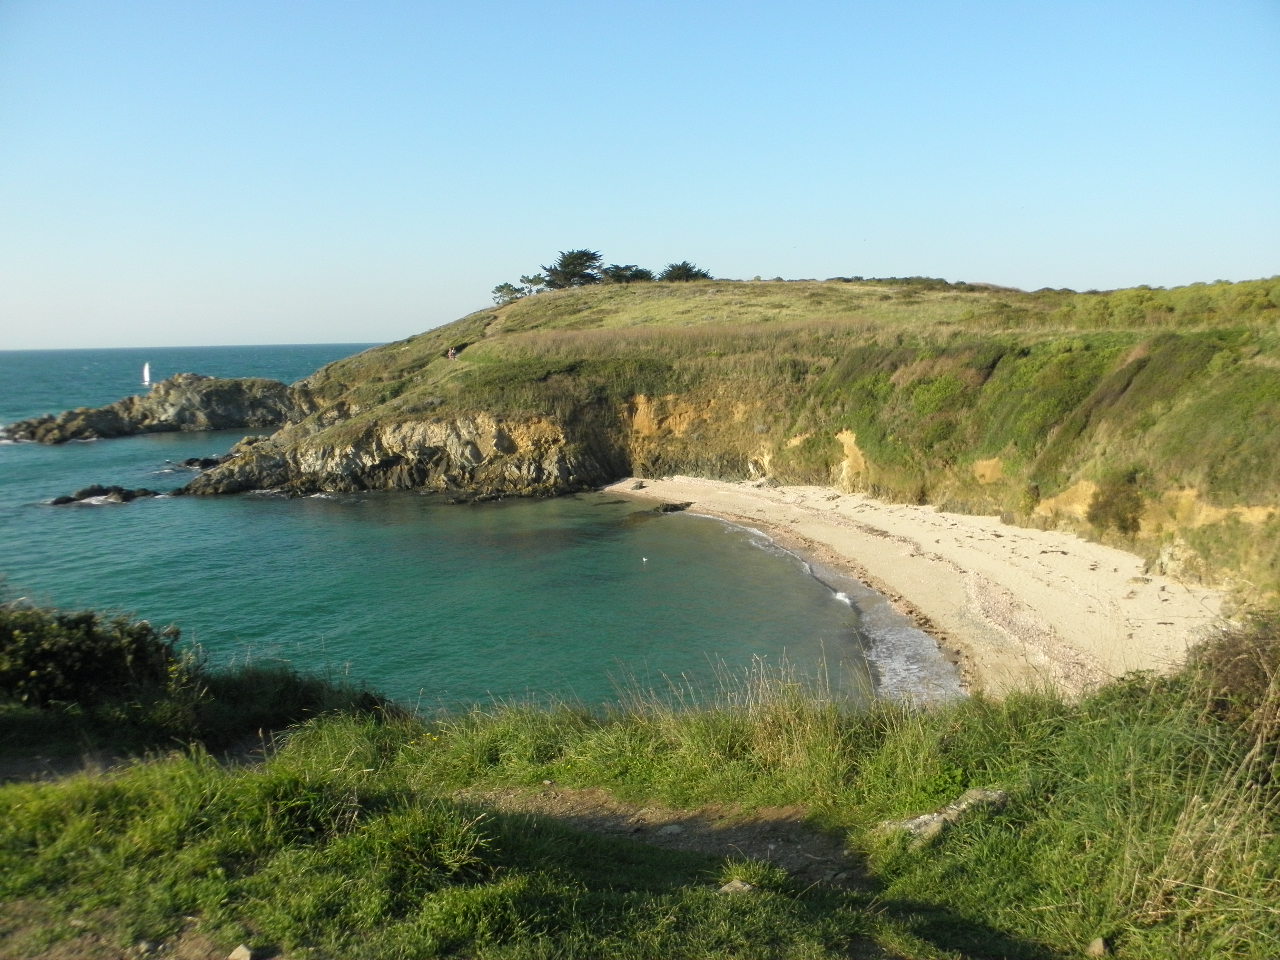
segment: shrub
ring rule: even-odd
[[[135,696],[147,690],[162,689],[186,673],[186,665],[173,648],[179,632],[173,626],[158,632],[148,621],[133,621],[123,616],[107,618],[91,611],[65,612],[44,610],[20,604],[0,606],[0,693],[30,707],[44,707],[59,701],[92,707],[108,699]]]
[[[1110,474],[1103,478],[1092,499],[1086,515],[1089,522],[1101,530],[1112,528],[1125,535],[1133,535],[1139,530],[1143,501],[1139,486],[1140,471],[1136,468]]]
[[[264,730],[275,730],[326,713],[343,713],[383,718],[402,715],[394,703],[354,685],[300,673],[283,663],[246,664],[210,672],[194,650],[176,648],[179,632],[174,626],[158,631],[147,622],[89,612],[63,612],[13,604],[0,606],[0,707],[0,748],[31,740],[23,731],[38,724],[41,749],[59,751],[72,744],[104,743],[115,749],[140,749],[159,743],[195,740],[217,749]]]
[[[708,279],[712,279],[711,273],[688,261],[668,264],[659,275],[658,280],[667,282],[678,281],[690,281]]]
[[[1280,675],[1280,611],[1252,613],[1243,626],[1223,629],[1194,648],[1188,658],[1188,673],[1193,683],[1207,695],[1213,713],[1227,722],[1239,724],[1250,722],[1275,695],[1274,688]]]

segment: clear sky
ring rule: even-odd
[[[0,348],[377,341],[402,338],[490,304],[490,289],[578,247],[600,250],[607,261],[659,268],[687,258],[722,278],[928,275],[1022,287],[1108,288],[1256,278],[1280,273],[1280,0],[845,0],[695,0],[625,3],[470,0],[0,0]]]

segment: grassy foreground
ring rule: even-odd
[[[262,762],[225,764],[198,743],[107,771],[0,787],[0,956],[117,956],[147,940],[159,954],[197,942],[219,957],[243,941],[289,957],[1072,957],[1099,936],[1118,958],[1273,957],[1280,953],[1280,767],[1280,619],[1271,615],[1206,647],[1174,678],[1131,677],[1074,704],[1045,692],[924,707],[885,703],[854,713],[782,675],[742,677],[715,705],[692,711],[643,696],[610,713],[503,705],[430,720],[385,710],[332,712],[293,726]],[[495,787],[542,791],[546,780],[565,792],[596,786],[632,802],[735,812],[787,806],[846,840],[854,882],[802,884],[763,858],[675,851],[577,831],[556,815],[509,814],[474,798]],[[874,830],[880,821],[930,812],[972,786],[1007,789],[1008,806],[957,825],[921,847]],[[718,886],[735,877],[756,885],[749,894],[720,895]]]

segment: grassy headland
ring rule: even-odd
[[[396,712],[336,710],[293,727],[257,763],[219,763],[198,743],[116,769],[0,788],[0,955],[116,956],[144,941],[160,954],[224,956],[239,941],[298,957],[1072,957],[1099,936],[1117,958],[1272,957],[1280,947],[1280,686],[1280,621],[1260,617],[1201,648],[1176,676],[1132,676],[1074,704],[1038,691],[924,708],[886,702],[855,712],[781,675],[738,677],[713,705],[691,711],[661,697],[639,696],[611,712],[502,705],[431,719]],[[930,812],[972,787],[1001,787],[1008,804],[955,825],[927,845],[876,829],[882,821]],[[594,790],[667,818],[649,844],[581,827],[573,800]],[[662,838],[701,831],[708,837],[746,817],[777,826],[777,845],[663,845]],[[787,855],[805,857],[805,833],[841,841],[848,853],[827,877],[783,869]],[[494,798],[539,797],[539,813]],[[733,878],[754,885],[748,893],[716,893]]]
[[[921,279],[877,281],[655,283],[589,287],[538,294],[331,365],[305,381],[311,414],[277,436],[295,459],[293,480],[312,486],[355,489],[453,482],[413,462],[453,456],[463,483],[503,492],[500,474],[478,474],[472,465],[502,460],[502,445],[442,453],[440,441],[404,440],[417,426],[487,416],[516,436],[523,424],[542,423],[539,451],[559,444],[589,466],[570,483],[601,483],[620,475],[688,474],[718,479],[765,477],[784,483],[811,483],[966,512],[1001,513],[1015,523],[1065,528],[1125,545],[1175,574],[1210,579],[1255,600],[1280,594],[1280,278],[1257,281],[1095,293],[1044,290],[1034,293]]]

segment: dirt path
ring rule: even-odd
[[[797,807],[766,808],[746,814],[723,806],[708,806],[693,811],[625,803],[601,789],[571,789],[547,782],[541,789],[512,788],[461,791],[453,797],[504,812],[552,817],[570,828],[601,835],[619,837],[667,849],[767,861],[785,870],[802,885],[820,883],[844,886],[860,886],[864,876],[859,860],[847,854],[841,836],[819,830],[806,822],[803,810]]]

